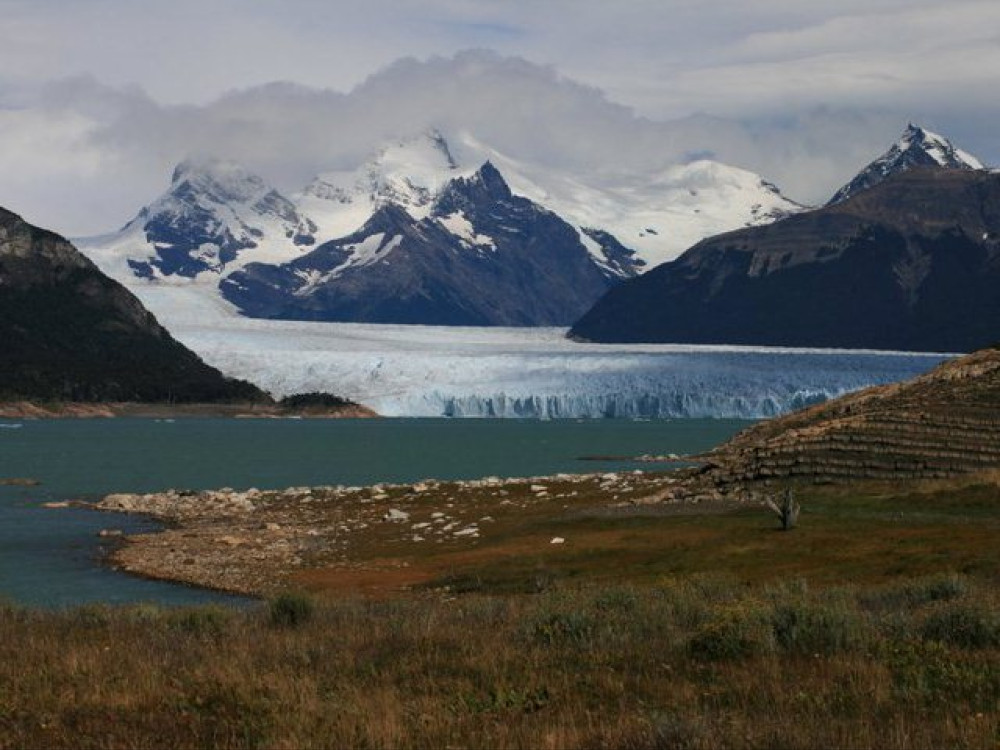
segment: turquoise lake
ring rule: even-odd
[[[33,606],[64,607],[94,602],[123,603],[146,601],[177,605],[237,600],[212,592],[125,575],[102,565],[101,528],[135,531],[156,528],[150,521],[80,508],[49,509],[43,503],[67,499],[94,500],[110,492],[149,492],[171,488],[204,489],[223,487],[272,489],[296,485],[359,484],[414,481],[425,478],[451,479],[648,468],[634,463],[580,461],[580,456],[686,453],[710,449],[750,423],[742,420],[700,419],[638,421],[620,420],[459,420],[435,419],[303,420],[169,419],[0,421],[0,478],[27,477],[41,481],[36,487],[0,486],[0,597]]]

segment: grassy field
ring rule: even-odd
[[[250,610],[89,607],[57,614],[0,607],[0,747],[567,747],[682,748],[761,747],[1000,748],[1000,495],[996,476],[937,484],[799,489],[803,509],[797,530],[780,532],[775,518],[757,507],[649,507],[624,516],[582,511],[510,521],[471,551],[429,552],[408,561],[421,582],[406,594],[376,587],[368,598],[346,598],[342,589],[302,577],[303,592],[281,596]],[[557,534],[567,543],[547,544]]]

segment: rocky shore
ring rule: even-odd
[[[148,514],[169,524],[166,532],[128,537],[112,558],[123,570],[256,596],[295,585],[355,590],[366,585],[400,589],[429,581],[472,562],[482,564],[519,555],[534,554],[545,545],[573,545],[561,531],[569,518],[648,515],[737,508],[772,492],[772,482],[830,483],[875,480],[923,482],[1000,470],[1000,351],[991,348],[944,364],[928,374],[904,383],[873,388],[754,426],[702,457],[642,456],[643,463],[701,463],[667,472],[623,472],[447,482],[434,481],[365,487],[297,487],[279,491],[172,491],[148,495],[110,495],[97,504],[101,510]]]
[[[478,480],[445,482],[430,480],[408,484],[381,484],[368,487],[294,487],[279,491],[221,489],[199,492],[176,490],[143,495],[113,493],[96,504],[103,511],[146,514],[167,524],[162,532],[130,536],[112,554],[112,564],[132,573],[250,595],[265,595],[284,588],[305,585],[339,588],[379,580],[379,587],[402,588],[420,583],[486,546],[559,545],[573,542],[554,534],[542,535],[534,528],[526,537],[515,528],[528,516],[543,522],[596,510],[627,513],[641,506],[669,503],[684,504],[727,501],[725,492],[697,489],[684,478],[638,471],[505,479],[490,477]]]

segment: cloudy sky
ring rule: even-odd
[[[320,170],[357,164],[383,140],[434,126],[448,132],[467,131],[512,156],[585,174],[605,170],[650,170],[704,155],[758,171],[800,202],[818,202],[891,143],[910,119],[944,133],[991,165],[1000,163],[1000,1],[914,0],[369,0],[0,0],[0,204],[70,236],[113,230],[164,189],[173,163],[193,154],[239,159],[290,193]]]

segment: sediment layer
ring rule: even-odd
[[[867,389],[802,411],[753,426],[706,456],[706,473],[712,481],[724,484],[796,477],[821,483],[869,479],[894,480],[946,478],[1000,468],[1000,351],[991,348],[943,364],[925,375],[906,382]]]

